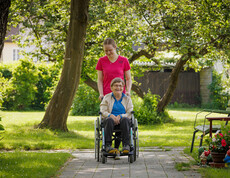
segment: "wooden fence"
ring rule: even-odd
[[[180,103],[197,104],[200,104],[200,74],[195,72],[180,72],[179,77],[176,89],[173,96],[171,100],[171,103],[177,102]],[[169,80],[170,72],[161,72],[149,71],[151,72],[146,72],[143,77],[137,78],[134,79],[140,83],[141,83],[141,88],[144,92],[148,92],[148,88],[153,94],[157,94],[162,97],[168,87],[169,83]]]

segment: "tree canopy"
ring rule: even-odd
[[[109,1],[91,0],[89,7],[89,21],[86,34],[85,52],[82,71],[82,79],[89,82],[90,85],[95,88],[96,73],[95,66],[99,57],[104,55],[102,48],[103,40],[107,37],[114,38],[117,43],[119,54],[127,57],[131,63],[136,60],[143,60],[142,56],[147,60],[153,61],[160,65],[160,58],[156,58],[159,52],[172,52],[181,57],[172,59],[177,63],[171,76],[171,84],[168,93],[161,99],[163,104],[158,111],[162,111],[169,101],[176,86],[178,74],[185,64],[198,70],[204,65],[211,65],[213,61],[218,59],[229,60],[229,39],[230,35],[229,20],[229,14],[230,2],[227,0],[205,0],[177,0],[173,1],[169,0],[148,0],[136,1],[138,0]],[[62,63],[65,49],[64,45],[66,40],[70,10],[69,5],[70,2],[65,0],[52,0],[47,1],[35,0],[22,1],[16,0],[12,2],[11,11],[11,24],[22,24],[21,31],[29,35],[18,37],[19,41],[22,46],[31,45],[37,46],[37,50],[32,52],[33,55],[42,59],[46,56],[51,61],[56,61]],[[143,70],[132,65],[132,76],[137,76]],[[133,46],[140,46],[144,47],[134,51]]]

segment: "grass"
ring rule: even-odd
[[[212,178],[229,178],[230,176],[230,171],[228,167],[228,169],[224,168],[220,169],[219,167],[219,169],[215,168],[202,168],[199,170],[201,174],[205,177]]]
[[[52,177],[56,176],[58,171],[61,167],[71,156],[69,153],[46,153],[24,152],[19,152],[15,151],[17,152],[6,152],[0,153],[0,177],[36,177],[34,176],[42,178],[48,177]]]
[[[140,145],[143,146],[170,146],[174,147],[183,146],[190,146],[194,129],[194,120],[196,113],[200,110],[191,108],[192,109],[180,109],[182,110],[175,109],[171,109],[169,110],[169,114],[174,117],[175,121],[175,122],[170,123],[166,123],[162,125],[140,126],[139,125],[140,135]],[[202,113],[204,114],[199,115],[198,121],[197,123],[198,125],[203,123],[204,119],[203,119],[206,113]],[[196,138],[195,143],[195,147],[199,144],[198,140]],[[220,114],[215,114],[215,116],[219,115]]]
[[[175,168],[179,171],[186,171],[190,169],[190,163],[186,163],[182,162],[183,163],[177,163],[175,164]]]
[[[34,129],[34,125],[37,125],[42,119],[44,112],[11,112],[1,111],[0,114],[2,117],[2,123],[5,127],[5,131],[3,135],[4,139],[0,141],[0,149],[5,149],[9,150],[16,149],[31,150],[48,149],[77,149],[94,148],[94,124],[95,116],[90,117],[82,116],[69,116],[67,124],[70,132],[66,133],[54,131],[47,129]],[[191,108],[192,109],[184,109],[180,110],[176,109],[170,109],[169,114],[175,118],[175,122],[167,123],[159,125],[139,125],[139,129],[140,147],[165,146],[177,147],[180,146],[190,146],[191,143],[195,114],[200,110]],[[203,122],[204,113],[198,119],[198,125]],[[198,145],[198,140],[196,140],[194,145]]]
[[[0,111],[2,118],[1,125],[2,123],[5,129],[3,134],[0,135],[4,137],[0,142],[0,149],[12,150],[16,150],[65,149],[73,149],[94,148],[94,121],[97,117],[81,117],[69,116],[67,124],[70,132],[66,133],[56,131],[52,131],[48,129],[34,129],[34,125],[39,124],[45,112],[12,112]],[[194,118],[199,109],[195,108],[185,109],[180,109],[169,109],[169,113],[175,120],[174,122],[162,124],[163,125],[139,125],[139,131],[140,147],[151,147],[155,146],[163,148],[167,146],[171,147],[186,146],[185,153],[189,154],[193,131]],[[64,153],[41,153],[18,151],[13,152],[0,153],[0,177],[33,177],[33,175],[38,175],[38,177],[49,177],[53,176],[70,156],[70,154]],[[206,177],[230,177],[230,170],[222,169],[207,168],[201,169],[201,173]],[[189,168],[189,164],[179,163],[175,165],[178,170],[186,170]],[[198,119],[197,124],[202,124],[206,113],[202,113]],[[192,155],[195,159],[198,157],[197,148],[195,147]],[[199,141],[195,139],[195,146],[198,146]],[[215,114],[215,116],[219,116],[219,114]]]
[[[4,139],[0,143],[0,148],[9,150],[14,149],[34,150],[45,149],[65,149],[88,148],[94,148],[94,131],[93,133],[94,127],[93,122],[96,117],[69,117],[68,122],[68,127],[70,131],[67,133],[52,131],[48,129],[34,129],[34,125],[38,124],[41,120],[45,112],[0,112],[0,115],[2,115],[2,123],[5,127],[5,131],[3,135]]]

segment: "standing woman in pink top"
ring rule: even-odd
[[[131,77],[130,66],[128,59],[124,57],[117,54],[116,49],[117,48],[116,44],[114,40],[110,38],[108,38],[104,41],[103,46],[103,48],[106,56],[100,58],[97,64],[96,68],[98,75],[98,88],[100,96],[99,97],[100,100],[107,94],[112,92],[110,86],[111,81],[115,78],[118,77],[124,80],[124,75],[126,79],[126,86],[124,86],[124,90],[123,91],[126,95],[130,96],[130,94],[132,83]]]

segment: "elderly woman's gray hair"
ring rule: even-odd
[[[125,85],[124,81],[120,78],[118,77],[116,78],[114,78],[111,82],[110,87],[111,87],[116,83],[120,83],[121,82],[123,86]]]

